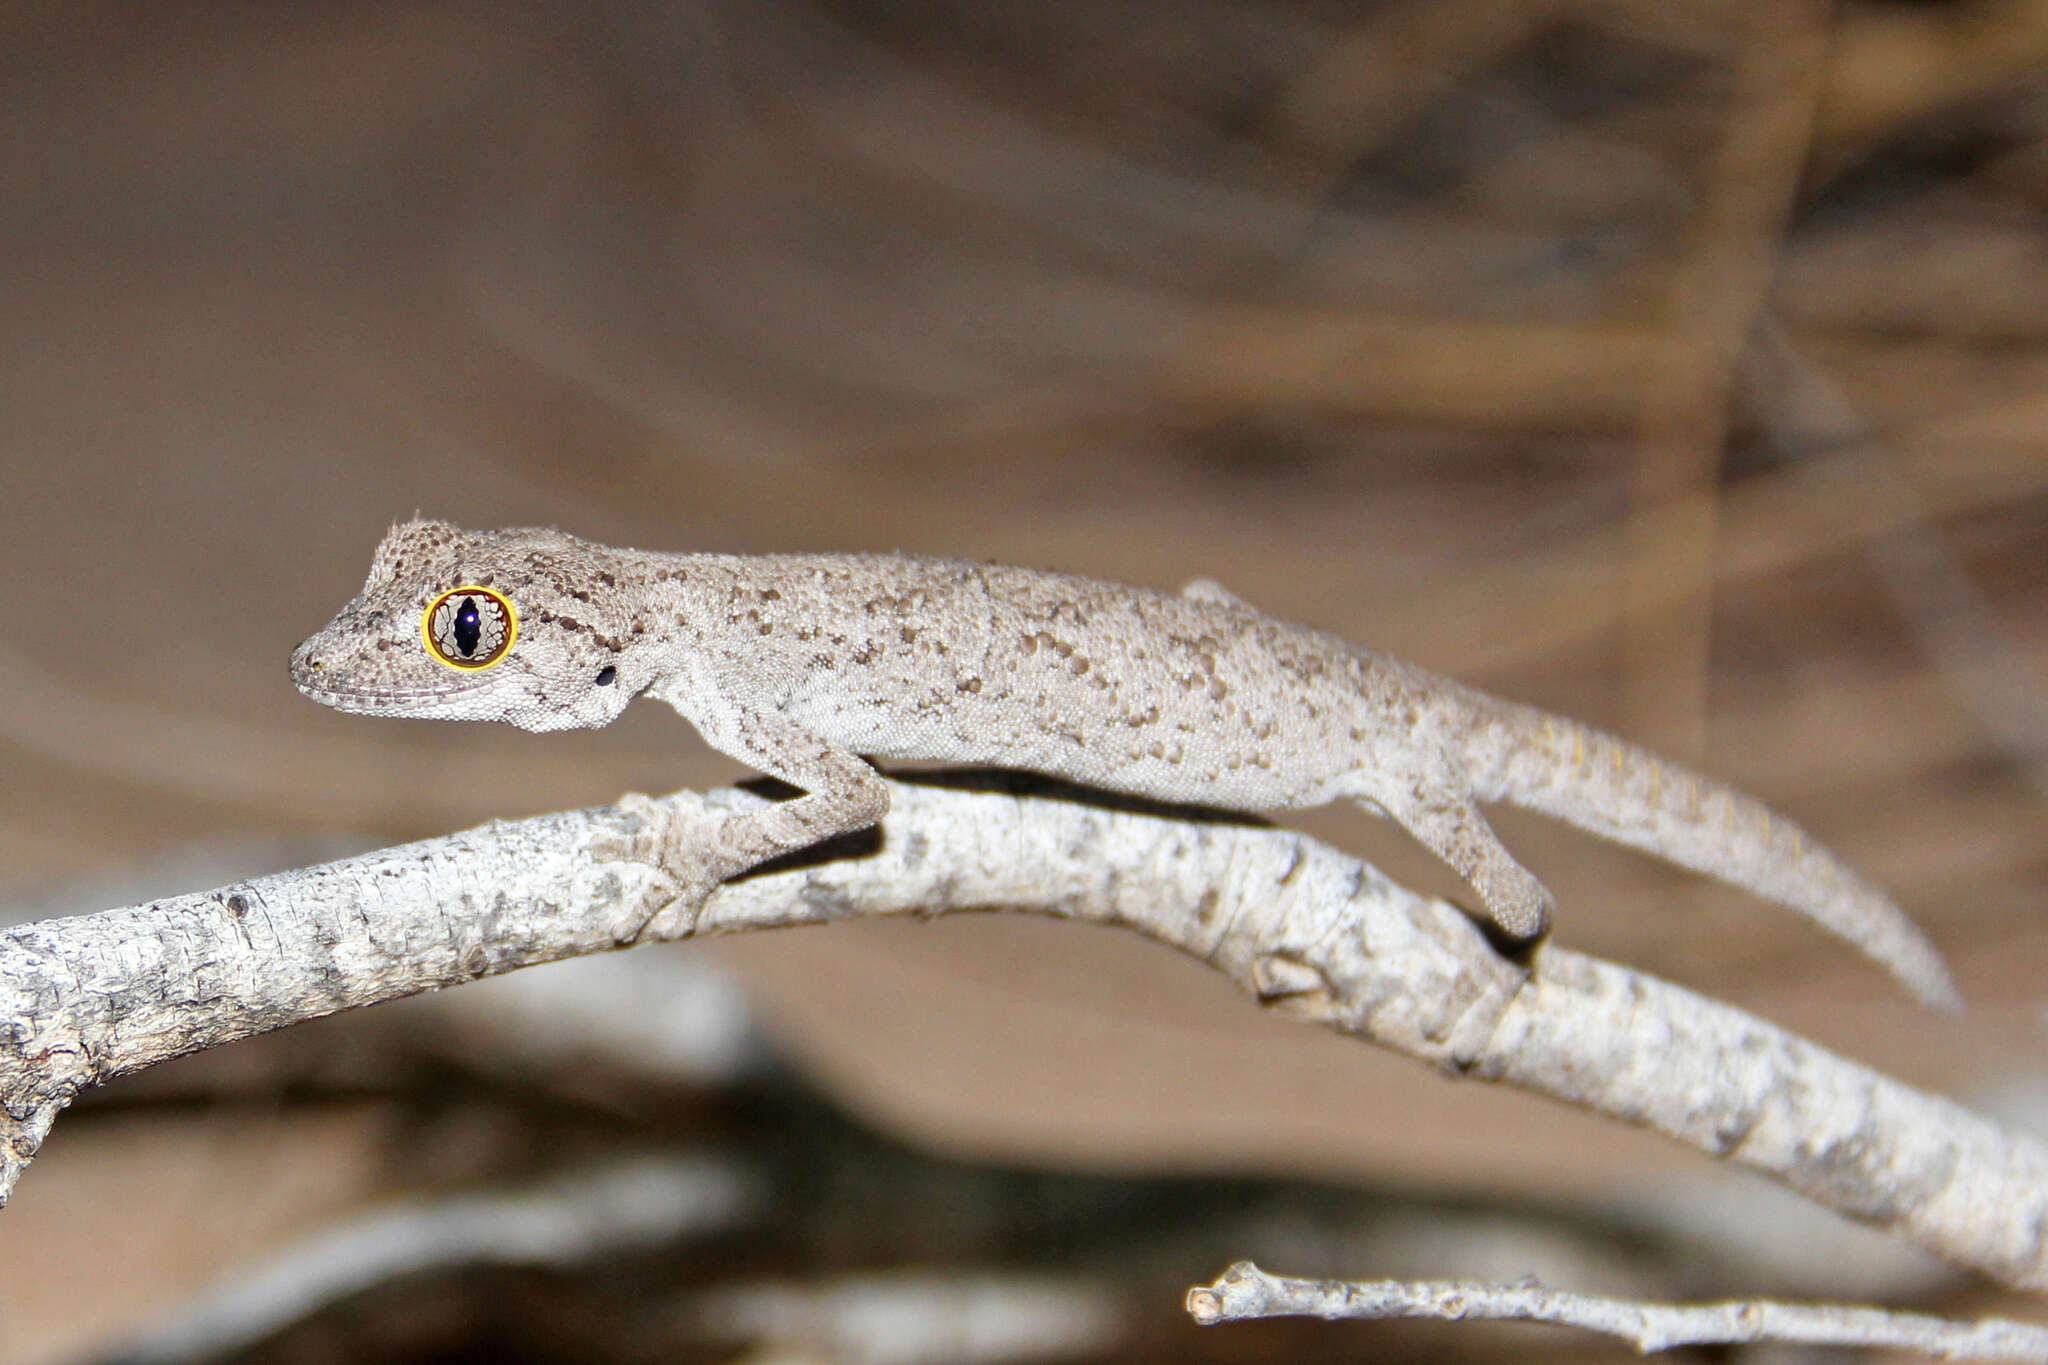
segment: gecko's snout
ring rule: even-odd
[[[324,662],[314,647],[314,640],[308,640],[294,649],[289,662],[289,672],[295,686],[302,691],[307,690],[324,668]]]
[[[302,641],[291,653],[288,669],[293,684],[301,692],[318,700],[326,700],[326,694],[347,690],[347,680],[359,671],[350,663],[350,650],[332,637],[332,630],[323,630]]]

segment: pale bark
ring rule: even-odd
[[[1470,1076],[1506,1082],[1648,1127],[1770,1174],[1821,1203],[2015,1285],[2048,1286],[2048,1149],[1951,1104],[1890,1080],[1722,1004],[1584,955],[1545,948],[1526,980],[1454,906],[1408,893],[1365,865],[1289,830],[1073,799],[894,781],[892,811],[880,835],[720,887],[705,907],[696,932],[736,932],[868,915],[1016,909],[1131,928],[1203,958],[1268,1005]],[[661,901],[664,882],[644,865],[599,862],[592,844],[636,834],[635,817],[606,807],[505,823],[149,905],[26,925],[0,935],[0,1191],[10,1189],[62,1108],[80,1090],[168,1058],[325,1014],[615,945],[608,928]],[[708,818],[758,807],[759,795],[733,790],[671,798]]]
[[[1499,1284],[1462,1282],[1313,1280],[1272,1275],[1249,1262],[1238,1262],[1212,1284],[1188,1291],[1187,1310],[1202,1325],[1285,1316],[1317,1316],[1326,1320],[1412,1318],[1538,1322],[1577,1327],[1618,1337],[1645,1354],[1687,1345],[1771,1342],[1910,1349],[1952,1359],[2048,1362],[2048,1328],[1998,1318],[1969,1322],[1841,1304],[1796,1304],[1765,1300],[1741,1300],[1702,1304],[1662,1304],[1554,1291],[1535,1283]]]

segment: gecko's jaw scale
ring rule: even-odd
[[[295,676],[294,682],[299,691],[312,700],[345,711],[364,713],[396,708],[423,709],[454,702],[476,689],[481,684],[446,688],[407,690],[375,689],[350,689]]]

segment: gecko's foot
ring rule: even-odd
[[[1504,857],[1476,870],[1471,879],[1493,923],[1501,933],[1517,945],[1530,945],[1546,936],[1553,920],[1555,901],[1548,889],[1531,873],[1514,861]]]
[[[722,879],[706,871],[703,853],[714,842],[709,832],[723,822],[719,818],[679,806],[674,798],[662,801],[639,793],[626,793],[615,803],[618,809],[638,820],[636,831],[594,839],[591,852],[601,862],[627,863],[656,869],[663,881],[662,893],[649,910],[644,901],[610,926],[614,941],[624,945],[645,938],[670,939],[693,935],[704,903]]]

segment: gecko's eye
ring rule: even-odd
[[[492,667],[506,657],[517,636],[517,614],[507,598],[491,589],[468,584],[440,594],[428,607],[422,617],[422,634],[428,652],[445,665],[464,671],[478,671]]]

